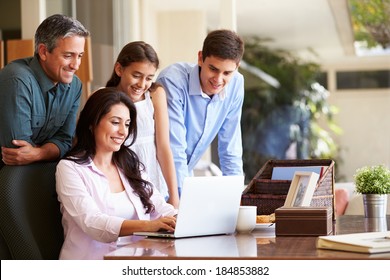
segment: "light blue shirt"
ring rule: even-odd
[[[218,134],[218,152],[220,164],[223,175],[242,175],[242,144],[240,123],[244,96],[244,80],[242,75],[236,71],[230,81],[222,92],[215,95],[211,98],[202,92],[199,77],[199,66],[195,64],[181,63],[176,63],[163,70],[158,77],[157,82],[162,84],[167,94],[168,108],[170,123],[170,141],[176,169],[178,184],[180,193],[184,177],[189,176],[198,162],[214,139]]]

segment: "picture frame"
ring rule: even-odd
[[[290,186],[284,205],[286,207],[293,207],[310,206],[311,201],[319,178],[319,174],[314,172],[296,171],[292,180]]]

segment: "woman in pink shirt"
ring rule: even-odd
[[[161,229],[174,231],[176,221],[174,216],[177,212],[149,182],[143,166],[134,152],[130,148],[137,136],[136,111],[134,104],[126,94],[113,88],[101,88],[90,97],[81,113],[76,129],[76,144],[66,156],[58,163],[56,175],[56,188],[63,216],[62,221],[65,239],[60,255],[60,259],[102,259],[104,255],[116,248],[118,237],[131,235],[134,231],[157,231]],[[124,144],[130,135],[131,140],[128,147]]]

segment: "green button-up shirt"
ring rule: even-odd
[[[70,84],[59,83],[56,85],[48,78],[40,65],[37,57],[30,57],[13,61],[4,67],[0,72],[0,145],[7,147],[14,147],[11,142],[13,139],[20,140],[24,140],[34,145],[42,145],[46,143],[53,143],[58,146],[62,157],[71,147],[75,130],[77,114],[80,102],[82,91],[82,83],[76,75]]]

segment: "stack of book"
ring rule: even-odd
[[[317,249],[323,249],[336,250],[353,252],[373,254],[376,253],[381,253],[390,252],[390,231],[386,231],[384,232],[369,232],[349,234],[345,234],[329,236],[322,236],[318,237],[317,242]]]

